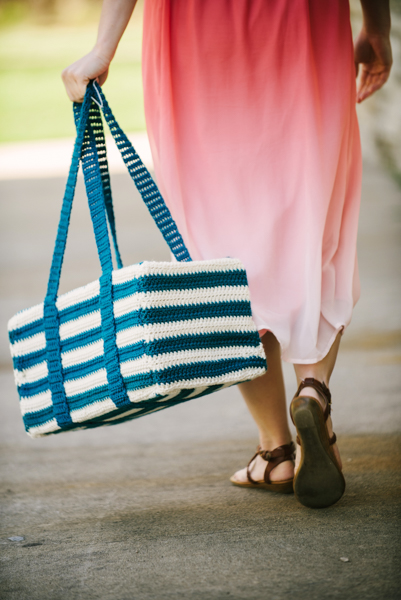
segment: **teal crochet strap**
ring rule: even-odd
[[[118,148],[130,174],[150,213],[176,259],[179,261],[191,261],[190,255],[186,247],[182,237],[170,212],[153,179],[138,155],[127,137],[118,124],[99,85],[95,82],[91,82],[87,88],[93,90],[92,98],[100,107]]]
[[[112,262],[106,217],[106,212],[109,217],[110,229],[113,231],[110,221],[110,214],[107,210],[106,192],[99,159],[99,139],[104,139],[103,128],[99,112],[96,106],[92,104],[90,111],[81,157],[85,184],[97,247],[102,269],[102,275],[99,280],[100,286],[100,301],[101,327],[107,376],[109,396],[118,409],[131,404],[125,388],[120,369],[116,339],[116,330],[113,309]],[[113,235],[116,249],[117,263],[118,261],[118,249],[116,239]],[[91,119],[94,113],[96,119]]]
[[[93,105],[91,105],[82,148],[81,157],[86,191],[92,222],[102,273],[111,272],[113,269],[111,250],[106,216],[107,212],[105,194],[98,157],[95,134],[92,127],[91,116],[93,109]]]
[[[52,395],[52,401],[57,424],[62,428],[67,428],[73,424],[69,413],[63,381],[59,331],[59,319],[56,302],[61,270],[63,261],[71,213],[84,137],[91,101],[90,95],[86,95],[82,107],[80,120],[64,196],[50,272],[46,297],[44,301],[44,325],[46,344],[46,356],[49,385]]]
[[[96,153],[102,181],[104,201],[116,258],[117,267],[121,268],[123,265],[118,245],[112,197],[110,178],[107,157],[107,152],[103,124],[101,114],[97,104],[92,103],[89,113],[89,118],[90,128],[88,125],[88,133],[91,140],[91,151]],[[74,116],[76,127],[78,127],[82,104],[74,103],[73,108]],[[86,141],[89,145],[89,140]]]
[[[106,210],[114,245],[116,260],[119,269],[123,266],[118,246],[112,196],[107,156],[107,150],[101,113],[97,105],[93,102],[89,115],[89,120],[93,131],[97,153],[103,188]]]
[[[96,146],[96,137],[90,117],[92,103],[89,91],[85,97],[83,105],[78,112],[77,137],[63,204],[51,273],[48,292],[44,305],[44,319],[49,386],[51,391],[55,417],[59,428],[66,429],[73,425],[63,383],[63,371],[59,330],[59,318],[56,301],[69,224],[80,158],[82,162],[86,189],[102,273],[100,280],[100,306],[102,335],[106,360],[106,369],[109,386],[109,396],[118,408],[130,403],[122,378],[119,366],[113,310],[112,285],[111,277],[113,268],[106,217],[106,211],[110,218],[110,213],[107,209],[105,186],[99,162],[99,152]],[[114,234],[117,262],[121,263]],[[110,226],[113,235],[114,214]]]

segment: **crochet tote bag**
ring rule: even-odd
[[[253,322],[245,269],[239,260],[231,258],[192,262],[180,233],[152,178],[116,121],[99,86],[90,82],[82,105],[74,105],[77,135],[63,202],[46,295],[43,303],[19,312],[9,322],[9,334],[15,377],[25,429],[30,436],[37,437],[69,430],[109,425],[138,417],[261,375],[266,371],[264,350]],[[131,176],[177,262],[144,262],[123,268],[117,242],[102,120],[100,107]],[[58,289],[78,171],[81,161],[91,216],[102,272],[100,279],[60,296]],[[109,231],[112,237],[118,269],[113,270]]]

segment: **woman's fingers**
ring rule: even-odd
[[[371,95],[383,86],[387,80],[389,76],[389,69],[371,70],[370,65],[362,65],[361,73],[357,93],[357,102],[361,102]]]
[[[389,70],[384,72],[376,73],[371,73],[368,68],[362,65],[361,73],[359,82],[357,90],[357,102],[360,103],[361,102],[378,90],[384,85],[387,80],[389,76]]]
[[[372,77],[370,71],[362,65],[357,93],[357,102],[361,102],[365,99],[370,95],[370,91],[372,84]]]
[[[74,72],[70,70],[70,67],[67,67],[62,73],[62,77],[66,90],[68,96],[71,101],[76,102],[82,102],[84,97],[86,88],[88,83],[89,83],[89,79],[84,77],[77,78]]]
[[[383,86],[389,76],[392,64],[392,55],[390,42],[388,36],[383,35],[369,36],[363,29],[356,41],[354,54],[356,67],[356,71],[357,77],[359,72],[359,78],[357,92],[357,102],[361,102]]]
[[[101,86],[106,80],[108,75],[109,61],[100,56],[94,50],[66,68],[62,73],[62,77],[66,90],[67,94],[71,101],[78,102],[82,102],[85,94],[86,88],[90,80],[96,79]]]

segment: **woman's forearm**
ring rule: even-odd
[[[96,51],[105,59],[110,62],[113,58],[120,40],[127,26],[137,1],[138,0],[103,0],[102,8],[98,31],[97,41],[95,47]]]
[[[101,86],[106,81],[110,64],[113,58],[121,38],[128,24],[137,0],[104,0],[99,24],[97,41],[93,49],[87,54],[66,68],[62,73],[62,78],[68,95],[71,100],[77,102],[82,102],[89,81],[96,80]]]
[[[391,22],[389,0],[361,0],[362,11],[363,13],[364,27],[369,35],[389,35],[391,26]]]

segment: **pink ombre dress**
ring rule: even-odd
[[[338,331],[347,326],[359,294],[356,254],[357,225],[360,199],[361,165],[360,143],[355,107],[355,75],[348,0],[146,0],[144,19],[143,69],[146,119],[158,183],[194,260],[229,256],[241,258],[247,270],[255,324],[260,331],[271,330],[281,344],[283,360],[298,363],[314,363],[325,357]]]

